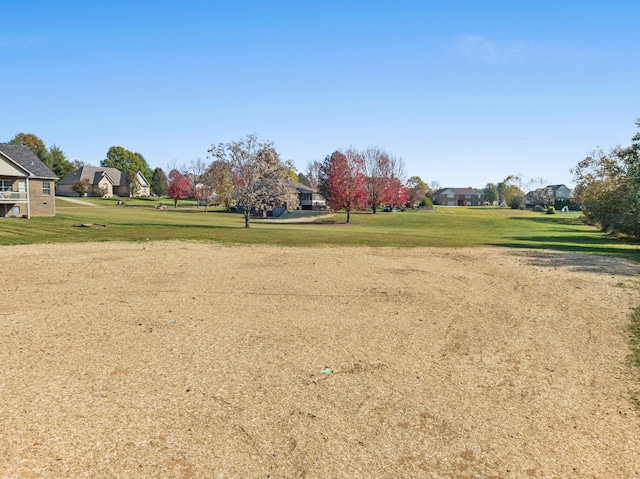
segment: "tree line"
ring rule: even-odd
[[[636,239],[640,239],[640,132],[633,135],[631,146],[617,146],[608,150],[597,148],[593,151],[572,170],[575,182],[574,195],[581,205],[584,219],[590,224],[600,227],[602,231],[617,234],[628,235]],[[640,128],[640,118],[636,122],[636,127]]]
[[[51,171],[55,173],[57,177],[62,178],[83,165],[83,162],[76,160],[70,161],[62,149],[55,144],[48,148],[42,140],[34,134],[20,132],[7,142],[10,144],[21,145],[29,147],[33,152]]]
[[[377,147],[370,147],[362,151],[351,149],[336,151],[325,158],[323,162],[316,161],[308,163],[306,173],[295,173],[293,163],[282,159],[271,141],[261,141],[253,134],[239,140],[226,143],[213,144],[208,150],[211,161],[208,165],[199,159],[181,168],[172,167],[168,177],[167,196],[173,199],[175,207],[180,199],[193,198],[207,206],[211,194],[215,193],[216,200],[228,208],[233,206],[244,215],[245,226],[249,227],[251,214],[265,215],[276,208],[296,209],[299,205],[296,181],[317,190],[325,197],[328,207],[334,210],[345,210],[349,223],[352,211],[370,207],[375,214],[382,205],[404,205],[413,200],[419,202],[426,197],[428,188],[417,175],[406,182],[403,161],[385,150]]]
[[[291,210],[299,206],[295,181],[321,191],[331,209],[346,211],[349,223],[352,211],[370,208],[375,214],[384,205],[396,206],[428,202],[429,188],[420,177],[414,176],[406,180],[403,160],[381,148],[373,146],[360,151],[353,148],[335,151],[321,162],[316,161],[308,163],[306,173],[296,173],[292,162],[283,160],[271,141],[258,139],[256,135],[249,135],[238,140],[226,143],[212,144],[208,150],[210,163],[197,159],[182,167],[170,166],[168,175],[160,168],[151,169],[143,155],[118,146],[110,147],[99,166],[115,168],[127,173],[127,186],[132,196],[139,187],[136,177],[138,170],[151,184],[151,190],[155,195],[171,197],[176,207],[180,199],[193,198],[207,207],[212,196],[228,209],[232,207],[243,214],[248,227],[251,214],[265,215],[278,206]],[[20,133],[9,142],[28,146],[60,179],[85,164],[77,160],[70,162],[56,144],[47,149],[43,141],[35,135]],[[88,193],[100,195],[101,191],[89,191],[90,186],[86,180],[79,179],[72,187],[81,195]]]

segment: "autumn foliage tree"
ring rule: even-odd
[[[386,182],[386,185],[384,191],[385,202],[393,206],[397,206],[406,205],[410,200],[410,191],[399,179],[392,175]]]
[[[174,200],[174,205],[176,208],[179,200],[188,198],[192,196],[192,192],[191,183],[187,175],[182,173],[176,169],[172,169],[169,174],[168,179],[167,195]]]
[[[238,208],[243,213],[245,221],[245,227],[249,227],[250,215],[254,212],[260,212],[264,215],[268,210],[286,203],[294,199],[293,194],[295,188],[291,179],[287,174],[294,166],[289,162],[284,162],[273,147],[273,143],[268,141],[259,141],[256,135],[252,134],[242,139],[224,144],[214,145],[208,150],[212,157],[229,165],[233,186],[233,197]]]
[[[347,222],[350,222],[350,214],[353,210],[365,208],[367,203],[366,177],[363,172],[363,160],[361,155],[352,149],[344,152],[336,151],[329,157],[325,159],[320,172],[320,190],[325,197],[329,207],[334,210],[345,210],[347,214]]]
[[[363,172],[366,178],[367,198],[367,202],[375,215],[379,206],[383,204],[399,205],[408,202],[408,197],[406,189],[404,185],[405,176],[403,163],[401,159],[396,157],[385,150],[375,146],[368,148],[361,153]]]
[[[212,192],[218,203],[222,203],[228,210],[230,208],[234,198],[234,188],[231,165],[226,160],[215,160],[210,164],[208,169],[205,174],[206,180],[211,186]]]
[[[82,178],[72,183],[72,189],[81,197],[86,196],[89,190],[90,185],[88,180],[86,178]]]

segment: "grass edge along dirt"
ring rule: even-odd
[[[229,244],[257,244],[305,247],[332,246],[411,247],[474,247],[491,246],[580,252],[619,256],[638,261],[640,257],[638,244],[613,238],[580,222],[577,214],[546,215],[542,213],[487,207],[437,208],[431,211],[412,211],[389,213],[360,212],[352,215],[352,224],[345,224],[345,215],[340,213],[299,223],[281,223],[257,219],[253,220],[250,228],[245,228],[241,215],[224,212],[220,208],[205,214],[203,208],[183,208],[162,210],[154,208],[110,206],[102,207],[57,207],[57,217],[48,218],[16,219],[7,218],[0,221],[0,245],[83,242],[176,240],[211,242]],[[78,228],[77,224],[105,224],[106,228]]]

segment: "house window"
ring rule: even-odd
[[[18,180],[18,191],[21,192],[27,192],[27,189],[26,180]]]
[[[0,191],[12,191],[12,181],[10,180],[0,180]]]
[[[42,183],[42,192],[43,196],[50,196],[50,182],[45,181],[45,182]]]

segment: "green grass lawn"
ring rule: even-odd
[[[84,207],[58,200],[56,218],[4,219],[0,220],[0,245],[40,243],[101,241],[190,240],[212,242],[293,246],[327,246],[462,247],[493,246],[545,249],[619,255],[637,259],[640,255],[639,244],[611,238],[595,229],[581,224],[576,213],[549,215],[538,213],[491,207],[463,208],[439,208],[429,211],[414,211],[373,214],[366,212],[352,214],[352,223],[346,224],[346,214],[336,214],[328,220],[322,219],[307,223],[279,223],[253,219],[250,229],[244,228],[243,215],[223,212],[219,209],[205,214],[203,208],[183,208],[162,210],[149,207],[114,206],[104,199],[92,201],[105,207]],[[79,228],[77,224],[103,224],[107,227]],[[159,200],[142,200],[137,206],[151,206]]]

